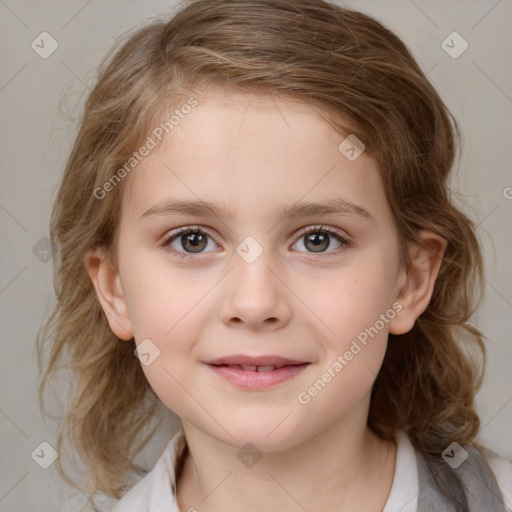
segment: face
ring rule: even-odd
[[[202,100],[179,124],[158,151],[141,161],[126,183],[119,229],[117,284],[126,307],[125,326],[135,338],[149,383],[161,400],[191,426],[237,448],[249,441],[266,450],[284,449],[311,438],[339,422],[366,421],[370,392],[384,356],[389,331],[400,308],[396,300],[401,285],[397,234],[375,162],[364,152],[355,160],[338,148],[346,136],[338,135],[311,107],[283,100],[217,93]]]

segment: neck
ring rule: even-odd
[[[183,427],[189,449],[178,484],[177,496],[179,508],[185,511],[217,512],[227,510],[295,512],[301,508],[308,510],[329,510],[334,508],[338,511],[361,510],[368,512],[380,512],[385,505],[391,486],[394,473],[396,449],[394,443],[383,441],[365,425],[347,426],[341,420],[319,434],[289,449],[276,452],[265,452],[257,463],[247,468],[237,456],[239,449],[221,442],[185,423]]]

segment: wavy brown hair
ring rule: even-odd
[[[372,391],[368,424],[381,438],[392,439],[399,428],[405,428],[415,446],[433,460],[454,440],[463,445],[472,441],[480,428],[473,400],[481,383],[485,356],[482,334],[468,322],[478,303],[483,285],[482,259],[474,224],[453,204],[447,180],[460,144],[457,123],[402,41],[383,25],[367,15],[320,0],[199,0],[185,3],[171,19],[156,19],[122,37],[100,67],[97,82],[87,99],[76,138],[52,212],[51,233],[56,259],[55,283],[56,307],[38,336],[39,353],[48,353],[40,394],[61,360],[72,369],[75,379],[72,401],[58,438],[59,448],[68,431],[91,476],[91,493],[102,491],[119,498],[134,464],[134,457],[151,433],[142,438],[141,434],[150,423],[159,404],[133,354],[134,343],[121,341],[111,332],[84,265],[84,253],[95,246],[104,246],[115,254],[116,234],[124,182],[116,186],[100,200],[93,194],[117,171],[168,113],[192,96],[199,98],[213,88],[287,98],[314,106],[339,134],[354,133],[377,163],[400,238],[402,264],[407,264],[406,241],[419,241],[419,230],[430,230],[448,242],[430,304],[407,335],[390,335],[387,353]]]

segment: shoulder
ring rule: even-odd
[[[512,463],[486,448],[479,441],[462,446],[452,443],[443,453],[441,458],[430,459],[427,466],[425,456],[417,451],[419,481],[420,487],[419,503],[425,505],[435,503],[434,510],[452,510],[454,503],[467,502],[467,510],[471,511],[484,510],[491,510],[495,512],[512,512]]]
[[[427,466],[423,455],[414,448],[408,435],[401,429],[396,432],[397,453],[394,478],[390,494],[383,512],[394,512],[398,510],[405,512],[416,512],[423,509],[427,501],[430,508],[434,497],[438,500],[439,496],[426,493],[430,487],[431,474]],[[500,510],[504,507],[507,512],[512,512],[512,463],[490,450],[480,445],[471,444],[466,447],[470,455],[469,461],[462,464],[453,471],[474,491],[481,485],[493,487],[496,491],[497,504]],[[489,470],[491,470],[495,481],[493,485],[489,480]],[[443,462],[439,461],[440,467],[443,467]],[[449,510],[441,507],[437,510]],[[498,486],[502,499],[499,498]]]
[[[152,472],[150,472],[124,495],[120,501],[115,504],[111,511],[112,512],[133,512],[137,511],[144,512],[149,511],[148,506],[151,489],[151,482]]]
[[[505,506],[509,508],[512,512],[512,462],[500,456],[494,452],[486,448],[480,450],[481,451],[492,470],[502,493]]]
[[[185,445],[185,440],[182,430],[173,437],[156,463],[153,469],[131,488],[116,504],[111,510],[111,512],[156,512],[164,511],[173,512],[178,512],[175,493],[176,484],[175,479],[175,468],[177,459],[180,457]],[[169,504],[174,504],[174,508],[169,508]]]

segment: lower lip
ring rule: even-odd
[[[288,380],[302,372],[310,363],[302,363],[304,364],[284,366],[278,369],[263,372],[253,371],[246,371],[225,366],[218,366],[207,364],[214,372],[233,384],[243,388],[250,389],[265,388]]]

